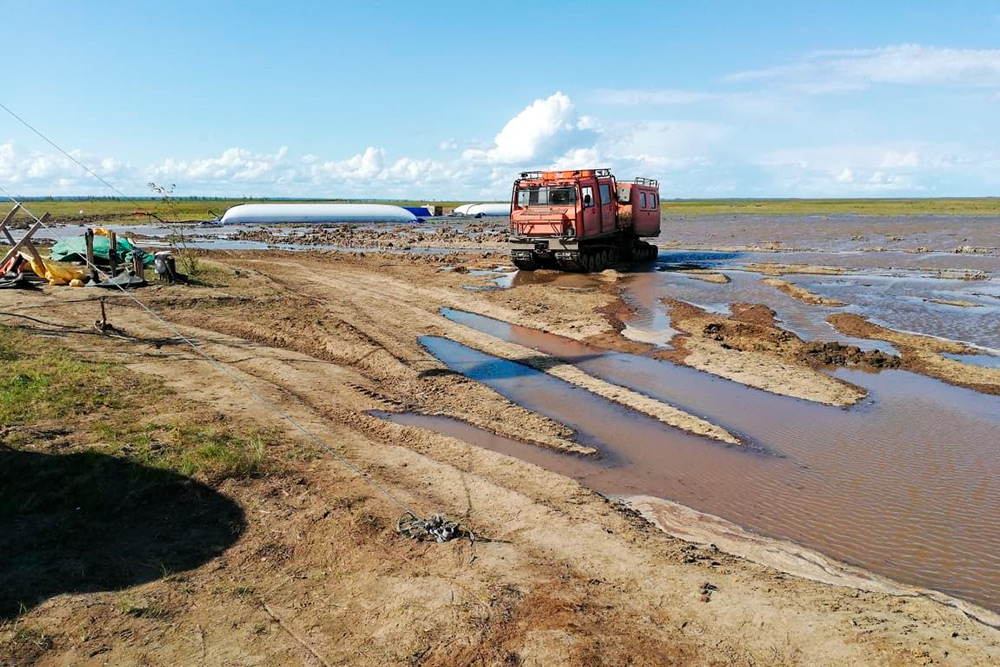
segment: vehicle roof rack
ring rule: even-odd
[[[519,177],[523,179],[534,180],[562,178],[566,179],[576,176],[585,176],[608,177],[612,175],[610,168],[591,168],[587,169],[565,170],[554,169],[552,170],[522,171]]]
[[[636,177],[634,180],[635,183],[641,185],[655,187],[659,186],[658,180],[654,179],[647,178],[641,177]]]

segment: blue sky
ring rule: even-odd
[[[1000,195],[1000,0],[937,2],[636,2],[619,4],[588,2],[486,3],[420,2],[64,2],[0,0],[6,65],[0,100],[129,195],[148,195],[147,181],[174,185],[182,195],[451,198],[503,198],[519,169],[611,165],[621,177],[643,175],[661,178],[663,197],[973,196]],[[21,195],[113,194],[7,115],[0,111],[0,183]]]

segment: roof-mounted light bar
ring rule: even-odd
[[[551,171],[531,171],[521,172],[520,177],[527,180],[547,180],[568,179],[594,177],[611,177],[611,170],[608,168],[595,168],[593,169],[573,170]]]

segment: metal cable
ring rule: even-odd
[[[123,193],[93,170],[70,154],[1,102],[0,107],[19,122],[58,151],[63,155],[102,183],[125,200],[130,202],[148,214],[149,214],[142,205],[133,198]]]
[[[414,511],[361,469],[341,455],[306,429],[248,383],[202,349],[194,342],[185,336],[172,324],[163,318],[121,285],[113,285],[143,310],[159,322],[190,347],[199,355],[209,362],[267,406],[277,416],[291,425],[308,439],[380,492],[388,499],[404,510],[419,518]],[[50,231],[55,231],[26,207],[0,184],[0,191],[9,199],[16,204],[36,222]],[[84,259],[85,263],[93,269],[107,275],[92,263]],[[50,143],[65,154],[58,146],[46,139]],[[32,128],[40,136],[45,137]],[[9,109],[2,107],[11,113]],[[107,183],[98,176],[101,181]]]

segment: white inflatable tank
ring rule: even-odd
[[[310,223],[315,224],[345,222],[414,222],[418,220],[414,214],[399,206],[378,204],[277,204],[244,204],[229,208],[222,218],[222,224],[255,224]]]
[[[454,213],[470,216],[478,216],[476,215],[495,217],[510,216],[510,203],[480,203],[464,205],[456,208]]]

